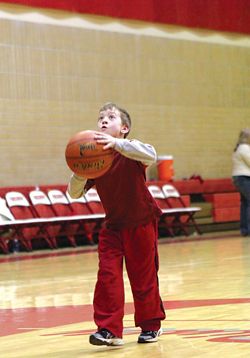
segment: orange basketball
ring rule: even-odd
[[[101,176],[107,172],[111,166],[113,161],[114,153],[113,149],[104,150],[102,144],[98,144],[94,138],[95,132],[91,130],[87,130],[75,134],[69,141],[66,148],[65,155],[66,160],[67,164],[72,171],[76,174],[83,177],[88,178],[96,178]]]

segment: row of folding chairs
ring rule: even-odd
[[[66,237],[69,242],[73,247],[77,246],[76,240],[76,236],[82,235],[86,238],[88,243],[92,244],[94,235],[98,235],[98,232],[102,226],[105,215],[104,210],[96,190],[92,187],[85,195],[78,199],[72,199],[68,194],[56,189],[46,192],[39,190],[32,190],[27,197],[22,193],[15,191],[8,192],[5,197],[0,199],[0,214],[10,219],[1,223],[0,230],[0,247],[4,253],[9,253],[9,243],[16,238],[27,251],[33,250],[33,243],[37,238],[44,240],[49,248],[53,249],[57,248],[62,237]],[[159,224],[159,228],[163,233],[172,237],[183,234],[188,236],[191,229],[200,234],[202,234],[195,220],[195,215],[201,208],[190,206],[189,201],[186,201],[172,185],[167,184],[161,187],[148,184],[148,189],[162,210],[163,214],[160,219]]]
[[[191,232],[194,233],[201,234],[201,231],[195,219],[195,214],[202,209],[200,207],[190,206],[189,197],[182,197],[178,191],[175,187],[169,184],[166,184],[161,187],[157,185],[148,185],[148,188],[151,194],[154,198],[161,209],[163,213],[160,219],[159,225],[159,229],[162,230],[172,237],[183,234],[187,237]]]
[[[45,241],[48,248],[56,249],[62,237],[66,238],[73,247],[77,246],[76,240],[76,236],[82,235],[87,239],[88,243],[93,244],[94,242],[93,238],[98,232],[103,223],[105,215],[104,210],[96,190],[92,187],[85,195],[78,199],[72,199],[68,194],[56,189],[46,192],[39,190],[32,190],[27,197],[22,192],[13,191],[6,193],[5,198],[1,198],[0,205],[0,215],[5,217],[9,221],[2,221],[0,228],[0,247],[4,253],[8,253],[10,249],[10,243],[14,240],[18,240],[23,248],[28,251],[32,251],[34,240],[40,239]]]

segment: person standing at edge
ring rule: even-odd
[[[158,220],[162,212],[147,189],[145,171],[146,167],[156,161],[156,153],[154,148],[137,140],[130,140],[126,139],[131,127],[131,120],[127,111],[112,103],[107,103],[99,110],[98,129],[95,139],[99,143],[104,145],[104,149],[113,148],[116,154],[110,170],[102,176],[95,179],[88,179],[72,174],[68,187],[68,192],[72,198],[79,198],[91,187],[95,185],[106,213],[105,226],[100,232],[98,248],[99,260],[99,267],[94,296],[94,320],[97,326],[97,332],[90,335],[89,340],[91,344],[96,345],[118,346],[123,345],[124,292],[123,271],[123,259],[125,263],[133,295],[135,310],[135,325],[141,328],[141,332],[138,338],[138,343],[147,343],[156,342],[162,332],[161,321],[165,319],[165,313],[159,291],[158,274],[159,265],[157,244],[158,238]]]
[[[232,158],[233,164],[232,175],[233,181],[236,187],[240,194],[241,201],[240,214],[240,230],[242,236],[250,236],[250,128],[246,128],[241,131],[235,148],[233,154]]]

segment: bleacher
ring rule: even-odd
[[[189,196],[191,206],[198,206],[202,209],[196,215],[196,221],[202,229],[203,232],[226,230],[235,229],[239,229],[240,211],[240,196],[233,183],[231,178],[209,179],[204,180],[198,177],[195,179],[181,180],[172,182],[182,196]],[[162,187],[165,183],[163,182],[157,182]]]
[[[98,231],[102,225],[105,214],[96,192],[90,193],[79,200],[71,200],[66,193],[67,185],[59,185],[42,185],[38,188],[34,186],[6,187],[0,188],[0,198],[4,199],[7,208],[12,214],[15,219],[0,222],[0,253],[8,254],[13,251],[13,241],[18,238],[21,251],[30,251],[36,249],[53,249],[64,246],[77,246],[85,244],[98,244]],[[204,180],[198,178],[171,182],[157,181],[147,181],[148,187],[159,188],[161,200],[157,200],[163,211],[163,215],[159,223],[159,232],[161,237],[189,236],[193,234],[200,235],[204,232],[235,229],[239,229],[240,207],[240,197],[230,178]],[[26,202],[21,209],[14,209],[21,201],[18,192],[23,195]],[[173,185],[174,198],[168,198],[166,187],[170,187],[170,192]],[[12,203],[7,195],[12,192]]]

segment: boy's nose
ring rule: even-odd
[[[102,119],[101,123],[103,124],[107,124],[108,122],[107,118],[106,117]]]

